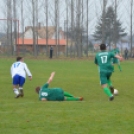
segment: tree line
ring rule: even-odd
[[[11,55],[13,55],[17,48],[16,45],[18,36],[18,32],[20,32],[23,39],[25,38],[23,33],[25,32],[25,26],[30,25],[33,27],[33,53],[34,57],[39,55],[37,44],[38,44],[38,34],[35,30],[34,27],[38,26],[39,22],[41,21],[43,26],[46,26],[46,39],[48,39],[48,31],[47,27],[51,25],[56,26],[55,37],[59,41],[59,29],[62,27],[67,42],[66,47],[66,51],[65,56],[76,57],[82,57],[83,55],[88,57],[90,52],[93,51],[93,43],[99,41],[97,42],[107,43],[109,46],[113,44],[117,44],[120,39],[128,35],[131,36],[129,40],[131,53],[132,55],[133,39],[133,0],[128,1],[130,2],[128,9],[131,11],[125,10],[130,13],[128,15],[129,22],[130,22],[127,29],[131,29],[127,31],[126,28],[120,18],[122,17],[118,13],[121,7],[119,1],[120,0],[111,0],[111,4],[106,0],[99,1],[99,2],[91,0],[19,0],[21,1],[15,0],[2,0],[3,4],[1,9],[5,17],[3,18],[8,22],[4,24],[5,31],[7,39],[7,43],[11,48]],[[59,57],[59,46],[58,41],[56,43],[56,52],[57,50],[56,56]],[[46,46],[46,56],[48,56],[49,51],[48,44]],[[97,8],[100,8],[100,12],[98,15]],[[25,45],[23,53],[25,55]],[[96,6],[95,10],[92,9]],[[95,29],[92,32],[91,29]],[[92,36],[92,39],[88,38]],[[94,24],[94,19],[96,20]],[[71,43],[69,42],[71,39]],[[9,52],[6,53],[9,54]],[[96,5],[97,2],[97,7]]]

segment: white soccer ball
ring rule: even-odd
[[[119,93],[117,89],[114,89],[114,95],[118,95]]]

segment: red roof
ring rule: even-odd
[[[32,45],[33,43],[33,39],[24,39],[24,45]],[[64,39],[59,39],[58,41],[57,39],[57,44],[60,45],[66,45],[66,40]],[[47,40],[45,39],[38,39],[38,44],[41,45],[46,45]],[[56,45],[56,39],[48,39],[48,45]],[[21,45],[23,45],[23,39],[19,38],[18,40],[18,44]]]

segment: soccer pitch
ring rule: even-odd
[[[66,134],[134,134],[134,113],[133,115],[134,107],[134,75],[133,71],[134,67],[134,61],[131,60],[122,62],[121,64],[123,72],[119,71],[117,66],[115,66],[115,72],[113,73],[112,80],[114,86],[119,92],[119,96],[115,96],[115,98],[113,102],[108,101],[108,97],[106,96],[101,88],[99,83],[99,79],[98,70],[93,60],[84,59],[82,60],[76,60],[72,59],[68,60],[54,59],[55,60],[43,59],[29,59],[25,58],[25,62],[26,62],[33,76],[32,81],[26,80],[24,87],[24,98],[15,99],[14,94],[12,90],[12,81],[10,73],[10,68],[11,64],[16,60],[12,58],[1,58],[0,61],[1,64],[0,69],[0,93],[0,134]],[[57,72],[50,86],[51,87],[61,87],[66,91],[76,96],[84,96],[84,101],[80,102],[76,101],[70,102],[41,102],[38,100],[38,96],[35,92],[35,87],[39,85],[41,86],[46,82],[52,71]]]

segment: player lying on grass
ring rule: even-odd
[[[117,58],[120,60],[124,60],[122,59],[124,58],[119,55],[115,54],[112,52],[110,52],[106,51],[106,46],[105,44],[101,44],[100,47],[101,52],[98,52],[95,57],[95,61],[94,61],[96,65],[98,65],[99,68],[100,80],[101,85],[105,93],[109,98],[109,99],[111,102],[114,98],[113,93],[114,89],[112,85],[112,83],[110,79],[111,76],[113,72],[113,68],[114,69],[112,64],[111,62],[112,58],[116,57]],[[110,90],[111,88],[111,92]]]
[[[41,87],[39,87],[39,86],[35,88],[35,90],[39,95],[39,100],[44,101],[82,101],[83,99],[83,97],[75,97],[72,95],[62,90],[64,89],[60,88],[49,88],[49,85],[51,81],[52,81],[55,74],[55,72],[52,72],[47,82],[48,83],[46,83]]]

